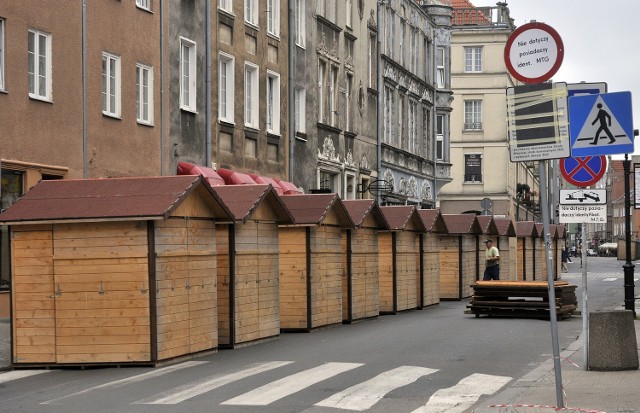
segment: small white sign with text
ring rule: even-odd
[[[559,205],[559,219],[560,223],[607,223],[607,209],[606,205]]]

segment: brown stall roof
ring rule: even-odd
[[[294,224],[305,225],[318,225],[322,224],[328,213],[333,209],[338,217],[341,226],[353,228],[354,225],[344,205],[337,194],[308,194],[306,195],[287,196],[280,198],[289,211],[293,218]]]
[[[507,218],[493,218],[498,231],[499,236],[514,237],[516,236],[516,230],[511,219]]]
[[[380,208],[382,211],[389,225],[389,230],[394,231],[400,231],[405,229],[411,220],[413,220],[417,230],[420,232],[427,232],[425,226],[417,213],[417,209],[412,205],[410,206],[384,206]]]
[[[519,238],[527,238],[534,237],[534,238],[538,236],[535,223],[532,221],[520,221],[516,223],[516,236]]]
[[[438,209],[419,209],[418,214],[424,225],[427,232],[433,232],[446,234],[447,230],[446,225],[442,217],[442,215]]]
[[[476,215],[472,214],[442,214],[443,218],[449,234],[467,235],[478,235],[483,233],[482,229],[476,218]]]
[[[360,227],[369,214],[371,214],[375,220],[378,226],[378,229],[383,229],[381,230],[389,229],[389,225],[386,220],[380,208],[374,200],[364,199],[360,200],[346,200],[342,201],[351,219],[356,227]]]
[[[226,220],[233,219],[233,215],[205,181],[199,176],[188,176],[143,177],[96,179],[62,180],[42,181],[37,184],[0,216],[0,223],[11,224],[43,223],[51,221],[58,222],[148,219],[166,219],[190,193],[198,188],[210,195],[212,206],[218,217]]]
[[[541,223],[537,223],[535,224],[537,233],[537,237],[542,238],[544,238],[544,231],[543,224]],[[550,236],[553,237],[555,232],[555,228],[550,225],[549,229],[550,233]]]
[[[276,215],[278,224],[293,224],[293,218],[274,188],[270,185],[227,185],[213,188],[214,192],[219,196],[235,217],[236,221],[246,222],[255,209],[263,202],[267,202]]]
[[[565,239],[566,237],[566,227],[563,225],[557,225],[557,235],[559,239]]]
[[[476,218],[482,230],[482,234],[490,236],[496,236],[500,235],[494,219],[492,216],[484,215],[477,215]]]

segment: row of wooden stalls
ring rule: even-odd
[[[185,176],[48,181],[40,182],[0,216],[0,223],[9,226],[11,243],[11,283],[12,356],[13,366],[110,364],[153,364],[246,344],[277,336],[282,331],[303,331],[436,304],[442,299],[460,299],[471,296],[471,285],[483,272],[484,256],[483,238],[492,237],[501,251],[504,278],[544,280],[542,229],[532,223],[513,223],[509,220],[469,215],[443,215],[437,210],[418,210],[412,206],[378,207],[374,200],[342,200],[334,194],[280,196],[271,185],[210,185],[202,176]],[[563,228],[553,226],[552,233],[556,274]]]

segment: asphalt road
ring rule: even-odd
[[[244,348],[226,351],[162,369],[138,368],[109,368],[0,373],[0,412],[62,412],[66,413],[147,412],[331,412],[364,410],[374,412],[468,412],[473,404],[482,404],[483,394],[491,394],[535,368],[552,354],[550,324],[545,320],[480,317],[462,314],[467,303],[463,302],[443,302],[434,307],[316,331],[309,334],[285,334],[276,340]],[[617,308],[623,306],[622,263],[610,258],[589,258],[589,280],[590,310]],[[581,317],[576,316],[558,323],[560,344],[563,349],[577,339],[582,329]],[[580,260],[570,264],[570,274],[563,274],[563,278],[580,286]],[[16,374],[35,374],[15,380]]]

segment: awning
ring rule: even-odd
[[[257,174],[250,173],[248,174],[256,183],[261,184],[270,184],[276,191],[278,195],[282,195],[284,194],[284,190],[283,189],[275,179],[269,177],[257,175]]]
[[[225,185],[225,182],[221,176],[212,168],[207,167],[193,164],[185,162],[178,162],[177,175],[201,175],[212,187]]]
[[[275,181],[277,182],[282,189],[283,193],[283,195],[302,195],[305,193],[302,191],[292,183],[287,181],[281,180],[276,179]]]
[[[227,169],[220,168],[216,171],[222,178],[227,185],[254,185],[258,183],[247,174],[239,172],[232,171]]]

